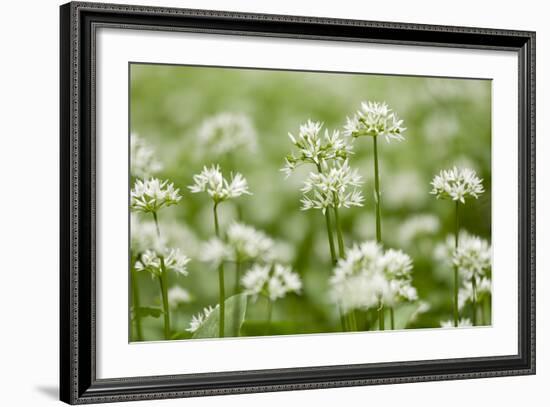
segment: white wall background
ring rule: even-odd
[[[0,119],[0,327],[0,404],[8,406],[28,405],[33,406],[57,404],[58,360],[58,77],[58,0],[27,1],[3,3],[0,30]],[[514,1],[485,1],[463,0],[458,2],[394,0],[390,2],[281,0],[266,2],[239,0],[142,0],[131,3],[181,7],[378,20],[533,30],[537,31],[538,182],[537,205],[538,209],[537,310],[538,374],[534,376],[384,386],[187,399],[187,406],[237,405],[248,406],[371,404],[435,406],[494,405],[544,405],[541,399],[549,397],[550,359],[547,343],[550,329],[546,312],[550,307],[550,296],[545,296],[545,288],[550,282],[545,270],[549,265],[550,217],[545,209],[550,205],[550,191],[545,175],[550,172],[550,160],[544,160],[550,147],[547,135],[550,130],[550,120],[546,114],[550,97],[549,65],[550,51],[550,34],[544,2],[534,0]],[[181,400],[151,402],[147,405],[171,406],[181,405]],[[126,403],[125,406],[146,404]]]

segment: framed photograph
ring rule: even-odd
[[[61,276],[61,401],[76,404],[516,375],[535,374],[535,36],[534,32],[134,6],[75,2],[61,6]]]

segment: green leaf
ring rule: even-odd
[[[163,312],[160,308],[152,307],[139,307],[134,309],[134,319],[137,317],[142,318],[150,316],[151,317],[155,318],[159,318],[163,313]]]
[[[225,319],[224,323],[225,337],[229,337],[236,336],[236,331],[238,332],[243,324],[245,316],[247,304],[247,297],[244,293],[230,297],[225,300]],[[219,307],[217,307],[209,316],[200,327],[193,335],[192,339],[205,338],[212,338],[219,337]]]
[[[395,324],[394,329],[405,329],[410,322],[412,322],[412,318],[418,310],[421,305],[416,302],[409,303],[399,304],[394,310],[394,322]],[[391,325],[390,312],[388,308],[385,308],[385,329],[390,331]]]

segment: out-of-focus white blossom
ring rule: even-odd
[[[160,276],[162,272],[162,266],[164,262],[165,271],[173,271],[184,276],[188,275],[187,266],[190,260],[188,257],[181,253],[179,249],[169,248],[165,248],[159,253],[153,250],[146,250],[135,263],[135,269],[138,271],[145,271],[150,272],[152,276]]]
[[[132,212],[130,220],[130,233],[131,249],[135,254],[142,253],[149,249],[159,251],[164,245],[160,243],[157,234],[155,223],[151,220],[143,221],[138,214]]]
[[[204,121],[199,129],[197,138],[201,152],[206,152],[211,156],[220,157],[226,154],[238,151],[243,151],[252,152],[256,150],[257,144],[257,138],[255,129],[251,121],[246,115],[224,112],[208,118]]]
[[[179,193],[179,189],[176,189],[173,184],[166,181],[161,181],[156,178],[150,178],[149,180],[143,181],[139,179],[135,181],[134,187],[131,191],[131,197],[130,206],[132,210],[145,213],[155,213],[162,208],[177,204],[181,200],[181,196]]]
[[[458,327],[469,327],[473,326],[471,320],[467,318],[461,318],[458,322]],[[446,321],[441,321],[439,325],[443,328],[454,328],[454,321],[448,320]]]
[[[246,180],[240,173],[232,174],[229,182],[222,174],[219,165],[213,165],[209,168],[205,166],[201,172],[193,176],[194,184],[188,187],[192,193],[207,192],[216,204],[229,199],[238,197],[244,194],[252,195],[251,194],[248,189],[248,185]]]
[[[403,121],[390,109],[386,103],[369,102],[362,102],[360,108],[355,115],[350,118],[348,116],[346,125],[344,127],[344,135],[352,137],[369,136],[373,137],[384,136],[387,142],[394,140],[400,141],[404,140],[402,133],[407,129],[402,127]]]
[[[303,210],[314,209],[320,209],[324,213],[328,207],[338,208],[343,207],[348,208],[352,206],[363,206],[364,197],[358,187],[362,184],[361,177],[356,170],[351,169],[347,160],[337,163],[326,172],[320,173],[311,172],[302,189],[304,195],[301,201]]]
[[[233,258],[233,254],[230,247],[226,244],[220,239],[215,237],[202,244],[200,252],[200,259],[205,262],[211,263],[215,267],[219,266],[223,262],[231,260]]]
[[[229,227],[227,231],[227,244],[233,252],[234,259],[232,260],[240,262],[254,260],[265,260],[271,257],[270,253],[273,249],[274,245],[274,241],[263,232],[254,228],[254,227],[237,222],[233,222]]]
[[[323,125],[321,122],[316,122],[308,120],[305,124],[301,125],[297,137],[290,133],[288,134],[292,143],[298,150],[296,156],[293,152],[285,158],[285,166],[281,169],[288,177],[293,170],[300,165],[308,163],[320,167],[329,160],[346,160],[352,153],[352,148],[340,135],[339,131],[334,131],[331,133],[326,129],[324,133],[324,137],[320,136]]]
[[[192,318],[190,322],[189,328],[186,329],[186,331],[193,333],[197,331],[203,324],[213,311],[217,308],[218,308],[218,304],[214,308],[210,306],[206,307],[200,312],[197,314],[192,316]]]
[[[458,169],[456,166],[451,169],[447,170],[442,170],[439,174],[435,176],[431,183],[433,188],[430,193],[436,196],[437,199],[449,199],[455,201],[459,201],[464,204],[467,197],[477,199],[484,191],[481,179],[477,177],[476,172],[468,168]]]
[[[491,264],[492,252],[490,244],[485,240],[479,237],[471,235],[467,235],[463,239],[459,240],[459,244],[453,256],[453,264],[458,267],[458,269],[465,279],[469,280],[473,277],[483,277],[487,275],[491,268]]]
[[[185,303],[189,303],[191,300],[191,296],[187,290],[179,286],[173,286],[167,291],[168,297],[169,305],[171,309],[175,308],[180,304]]]
[[[332,301],[340,305],[344,313],[357,309],[364,309],[377,308],[381,305],[393,306],[402,301],[413,301],[418,298],[416,290],[411,283],[412,261],[409,256],[401,251],[390,249],[385,252],[379,244],[373,241],[367,241],[348,250],[345,258],[338,261],[330,280]]]
[[[264,265],[254,264],[245,274],[241,280],[243,286],[246,294],[256,298],[260,295],[264,295],[272,301],[285,297],[289,293],[294,293],[299,294],[302,287],[302,283],[300,278],[297,273],[293,272],[290,267],[276,263],[272,265]]]
[[[440,224],[439,220],[436,216],[428,214],[423,214],[419,215],[416,215],[406,219],[401,225],[398,231],[398,241],[403,245],[409,245],[420,236],[432,235],[438,232],[440,228]]]
[[[130,171],[133,176],[138,178],[145,179],[153,175],[162,170],[162,164],[156,159],[154,150],[145,140],[135,133],[132,132],[130,142]]]

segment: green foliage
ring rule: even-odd
[[[163,313],[162,309],[154,307],[138,307],[132,311],[134,311],[133,316],[135,317],[133,318],[141,318],[148,317],[159,318]]]
[[[235,336],[235,329],[239,330],[243,323],[247,306],[247,296],[244,294],[239,294],[231,297],[225,300],[225,327],[224,331],[226,337],[231,336]],[[220,316],[219,307],[214,309],[197,331],[192,336],[193,339],[206,338],[212,338],[219,337],[218,326],[219,326]]]

